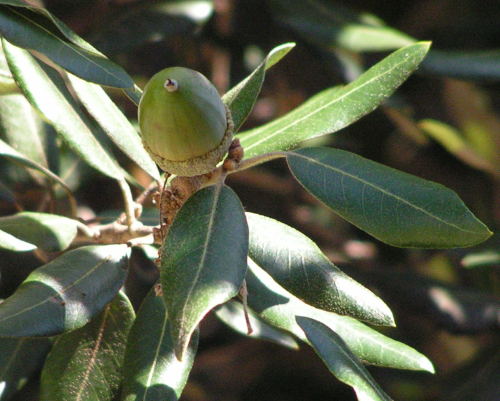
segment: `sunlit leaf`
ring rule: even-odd
[[[0,229],[0,248],[12,251],[21,252],[31,251],[37,248],[37,246],[28,242],[22,240]]]
[[[270,68],[278,62],[292,50],[295,45],[294,43],[285,43],[273,49],[256,69],[246,78],[229,91],[223,97],[223,101],[230,108],[236,132],[250,114],[260,92],[264,80],[266,70]]]
[[[147,401],[178,401],[185,385],[195,357],[198,341],[197,330],[193,335],[185,356],[181,362],[176,357],[174,351],[175,344],[170,336],[168,314],[162,296],[153,289],[144,300],[138,313],[129,335],[123,371],[123,384],[121,401],[134,401],[138,400]]]
[[[326,148],[306,148],[288,153],[287,160],[293,174],[306,189],[348,221],[382,241],[394,246],[406,247],[447,248],[471,246],[487,239],[491,234],[487,227],[470,212],[455,192],[439,184],[416,177],[371,161],[349,152],[338,149]]]
[[[29,212],[22,212],[11,216],[0,217],[0,230],[4,231],[24,241],[34,244],[38,247],[51,252],[61,251],[67,248],[72,242],[77,233],[78,221],[61,216],[52,214]]]
[[[10,43],[34,52],[38,55],[42,55],[52,62],[72,73],[84,79],[104,85],[122,88],[128,88],[134,85],[133,81],[123,69],[102,55],[88,50],[66,41],[56,35],[49,29],[43,25],[41,21],[28,13],[22,13],[19,9],[8,7],[0,7],[0,32]]]
[[[263,319],[270,324],[293,334],[306,342],[306,336],[294,318],[298,316],[305,316],[323,323],[340,336],[354,354],[363,361],[370,364],[401,369],[434,371],[432,364],[425,356],[408,346],[383,335],[360,322],[352,318],[338,315],[334,313],[318,309],[304,303],[282,288],[264,271],[254,263],[250,261],[246,279],[249,293],[248,302],[250,307]]]
[[[391,401],[389,397],[379,386],[357,357],[351,351],[342,338],[325,325],[312,319],[305,317],[296,317],[297,322],[304,331],[309,341],[317,353],[331,372],[335,376],[341,381],[351,386],[355,390],[358,400],[365,401]]]
[[[327,89],[319,93],[291,112],[265,125],[242,133],[238,135],[245,150],[245,155],[249,157],[269,152],[294,148],[304,141],[327,134],[335,132],[351,124],[366,114],[374,110],[382,101],[396,90],[418,66],[425,56],[430,46],[429,42],[422,42],[401,49],[391,54],[364,73],[357,79],[346,86]]]
[[[140,137],[135,129],[128,120],[100,86],[83,80],[68,73],[68,77],[77,95],[92,116],[96,119],[99,124],[116,145],[154,179],[159,180],[160,178],[157,167],[143,146]]]
[[[83,326],[102,310],[106,304],[112,300],[123,284],[127,273],[129,248],[125,245],[108,245],[106,246],[86,246],[65,253],[52,261],[33,271],[23,282],[15,292],[0,305],[0,336],[48,336],[75,329]]]
[[[175,355],[181,360],[187,348],[191,335],[202,319],[211,309],[237,295],[245,275],[247,265],[246,261],[248,249],[248,228],[241,203],[235,193],[227,186],[218,185],[205,188],[192,195],[178,213],[170,229],[166,240],[160,252],[160,274],[164,297],[171,321],[171,333],[175,347]]]
[[[126,296],[120,293],[105,309],[88,324],[80,329],[62,335],[58,337],[45,363],[41,379],[41,399],[53,401],[114,401],[117,394],[122,377],[121,373],[124,357],[127,337],[134,319],[134,312],[132,306]]]
[[[345,274],[328,260],[315,243],[304,235],[290,227],[275,220],[255,214],[246,213],[250,233],[249,248],[249,257],[258,265],[269,273],[277,283],[296,296],[312,306],[364,320],[373,324],[394,325],[392,313],[385,303],[370,291]]]
[[[117,163],[107,154],[77,113],[66,100],[62,94],[32,57],[26,51],[16,47],[3,40],[3,47],[11,70],[18,84],[28,100],[58,132],[73,150],[78,154],[90,165],[102,173],[112,178],[121,179],[123,176]]]

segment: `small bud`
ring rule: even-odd
[[[139,106],[139,122],[143,144],[157,164],[166,172],[180,176],[193,176],[207,173],[214,169],[222,159],[232,141],[233,125],[229,110],[223,103],[215,87],[201,74],[193,70],[182,67],[172,67],[163,70],[154,75],[145,87]]]

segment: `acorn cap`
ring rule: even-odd
[[[204,174],[213,170],[226,153],[232,140],[233,126],[229,110],[223,103],[220,96],[215,88],[208,79],[198,72],[184,67],[172,67],[163,70],[154,75],[145,87],[139,106],[139,122],[143,144],[157,164],[165,171],[172,174],[183,176],[191,176]]]

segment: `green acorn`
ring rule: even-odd
[[[192,176],[204,174],[213,170],[226,153],[232,140],[233,130],[232,118],[217,91],[207,78],[198,72],[184,67],[172,67],[163,70],[154,75],[145,87],[139,106],[139,122],[143,143],[146,149],[158,165],[166,172],[181,176]]]

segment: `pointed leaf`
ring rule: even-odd
[[[51,346],[51,341],[47,339],[34,339],[24,338],[18,339],[4,338],[0,338],[0,401],[4,401],[8,399],[23,387],[26,382],[40,369]],[[2,382],[4,386],[2,391]]]
[[[0,157],[5,157],[27,167],[32,168],[39,171],[44,174],[49,178],[54,181],[60,184],[67,192],[71,194],[71,190],[69,188],[62,179],[43,166],[31,160],[24,155],[20,153],[13,148],[9,145],[0,139]]]
[[[363,401],[390,401],[390,398],[379,386],[357,357],[353,354],[345,342],[338,335],[325,325],[319,322],[309,318],[300,316],[295,319],[303,330],[312,346],[334,376],[346,384],[351,386],[355,390],[358,400]]]
[[[256,69],[246,78],[225,94],[222,99],[231,111],[232,116],[235,128],[235,132],[239,129],[250,113],[260,92],[264,79],[266,70],[270,68],[282,59],[291,50],[295,47],[295,43],[285,43],[273,49]]]
[[[29,53],[2,40],[3,45],[9,66],[19,86],[29,101],[57,131],[73,150],[90,165],[107,176],[118,179],[123,177],[119,167],[104,150],[88,128],[47,75],[29,54]]]
[[[34,244],[38,247],[50,252],[56,252],[64,250],[71,244],[77,233],[78,221],[61,216],[52,214],[29,212],[22,212],[12,216],[0,217],[0,229],[14,236],[30,243]]]
[[[88,111],[96,120],[102,128],[115,144],[155,180],[159,180],[160,176],[157,167],[143,146],[140,138],[136,130],[128,120],[100,86],[83,80],[68,73],[68,77],[75,91],[77,96],[84,105]]]
[[[19,252],[24,252],[31,251],[37,248],[37,246],[28,242],[22,240],[0,229],[0,248],[5,249],[12,251]]]
[[[249,306],[270,324],[287,331],[306,342],[306,336],[295,320],[296,316],[305,316],[316,320],[324,324],[340,336],[355,355],[365,362],[375,365],[401,369],[434,371],[432,364],[425,356],[408,346],[383,335],[352,318],[318,309],[304,303],[282,288],[264,271],[254,263],[250,261],[246,279],[249,293],[248,300]]]
[[[374,110],[383,100],[394,92],[418,66],[425,56],[430,46],[428,42],[422,42],[405,47],[391,54],[364,73],[356,80],[341,88],[330,88],[316,95],[304,104],[282,117],[255,129],[241,133],[239,137],[245,150],[245,156],[249,157],[278,150],[287,150],[295,147],[305,140],[335,132],[351,124],[366,114]]]
[[[134,312],[132,306],[126,296],[120,293],[106,308],[87,325],[77,330],[59,336],[49,354],[42,373],[41,382],[41,399],[53,401],[113,401],[118,393],[127,337],[134,319]]]
[[[252,333],[248,334],[248,329],[245,317],[245,311],[242,304],[236,301],[231,300],[216,308],[215,315],[224,323],[237,332],[245,336],[252,338],[267,340],[291,349],[298,349],[299,347],[297,343],[293,337],[283,331],[278,329],[262,320],[252,311],[248,309],[247,311]]]
[[[59,65],[70,72],[84,79],[104,85],[122,88],[128,88],[134,85],[133,81],[123,69],[102,55],[88,50],[66,41],[56,35],[36,18],[30,14],[11,7],[0,7],[0,33],[10,42],[15,45],[41,54],[52,62]]]
[[[195,330],[185,357],[181,362],[176,358],[174,352],[174,344],[169,334],[170,324],[164,300],[160,294],[156,294],[154,288],[144,300],[129,335],[128,340],[123,371],[123,384],[121,401],[177,401],[180,397],[193,364],[198,342],[198,334]]]
[[[327,148],[307,148],[288,153],[287,160],[293,174],[306,189],[345,219],[376,238],[391,245],[403,247],[446,248],[471,246],[486,240],[491,234],[487,227],[472,214],[454,192],[442,185],[419,178],[368,160],[352,153],[337,149]]]
[[[312,306],[363,320],[373,324],[386,325],[395,325],[392,313],[386,304],[369,290],[345,274],[328,260],[314,242],[299,232],[288,226],[272,219],[252,213],[246,213],[250,233],[249,242],[249,257],[258,265],[271,275],[275,281],[288,291]]]
[[[171,333],[175,346],[175,355],[181,360],[186,350],[192,333],[206,314],[217,305],[225,302],[237,294],[244,278],[247,266],[246,261],[248,250],[248,228],[241,203],[235,193],[227,186],[218,185],[205,188],[194,194],[181,208],[169,230],[168,236],[161,251],[160,277],[167,309],[172,322]]]
[[[109,245],[105,246],[86,246],[65,253],[52,261],[33,271],[13,294],[0,305],[0,336],[48,336],[75,329],[83,326],[102,310],[106,304],[112,300],[123,284],[127,274],[129,249],[126,245]]]

